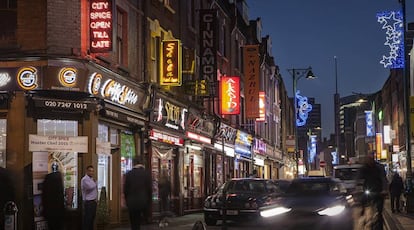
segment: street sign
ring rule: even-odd
[[[325,161],[320,161],[319,165],[321,166],[319,167],[323,167],[322,168],[326,166],[326,165]]]

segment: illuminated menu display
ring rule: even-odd
[[[90,36],[90,52],[97,53],[108,52],[112,50],[112,31],[113,27],[112,22],[112,0],[90,0],[90,12],[89,16]]]

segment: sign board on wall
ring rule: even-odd
[[[90,34],[90,52],[94,53],[98,53],[109,52],[112,50],[112,40],[113,20],[112,13],[112,0],[90,0],[89,24]]]
[[[51,151],[69,152],[73,152],[88,153],[88,136],[79,136],[75,137],[65,136],[46,136],[34,135],[30,134],[29,137],[29,151],[33,152],[40,151],[46,151],[53,152]]]
[[[220,106],[220,111],[222,115],[235,115],[240,114],[240,78],[237,76],[223,76],[221,77],[220,86],[220,97],[221,101]]]
[[[260,117],[259,106],[259,94],[260,74],[259,46],[257,45],[248,45],[243,47],[244,57],[244,68],[245,78],[244,85],[246,105],[246,118],[255,119]]]
[[[161,71],[160,81],[160,85],[177,86],[181,86],[182,82],[181,71],[181,49],[180,40],[163,40],[162,43]]]

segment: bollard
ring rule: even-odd
[[[12,201],[8,201],[5,205],[3,211],[4,209],[4,230],[17,230],[17,211],[18,213],[17,205]]]

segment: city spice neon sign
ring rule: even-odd
[[[90,12],[89,16],[90,28],[90,51],[94,53],[108,52],[112,50],[112,31],[113,27],[112,22],[112,0],[90,0]]]

